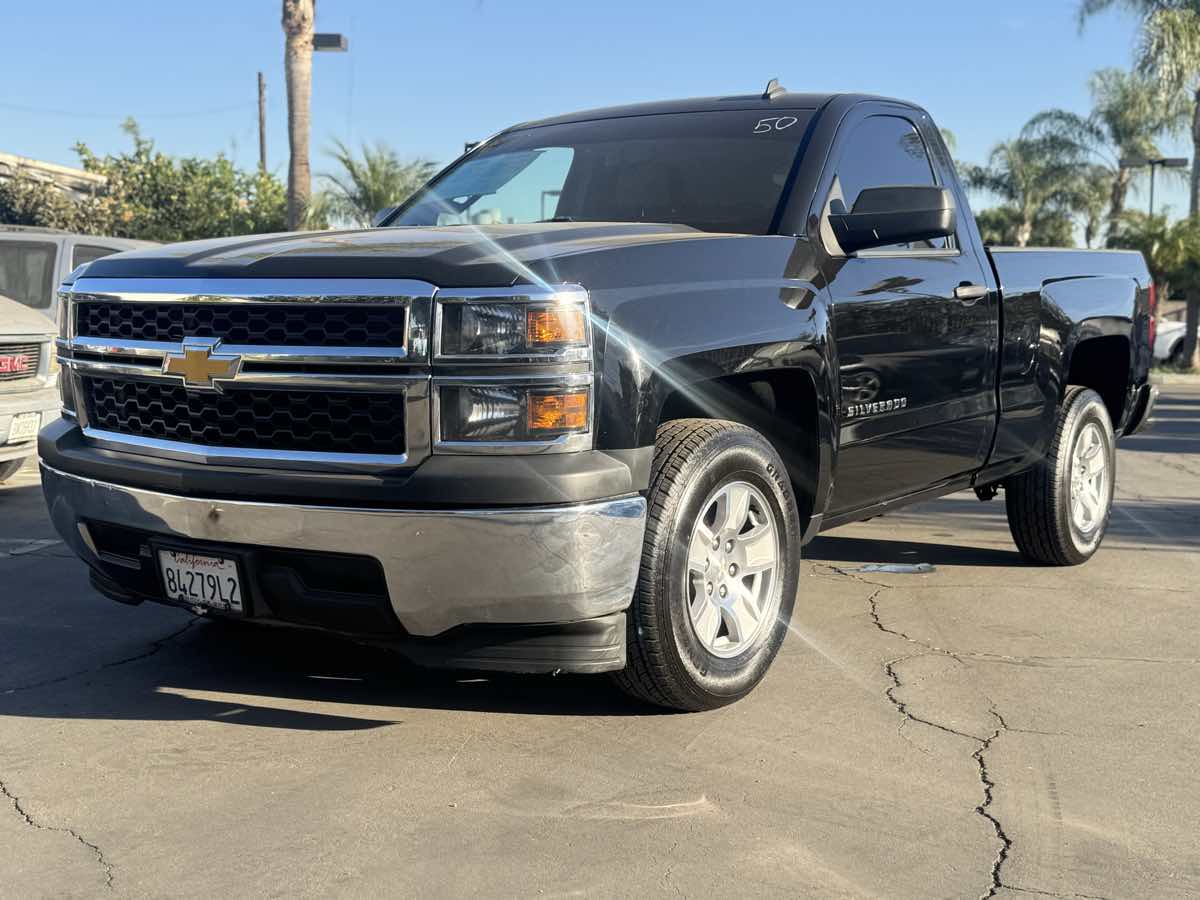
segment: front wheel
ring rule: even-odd
[[[1108,527],[1115,484],[1115,441],[1111,421],[1103,400],[1095,391],[1079,386],[1070,386],[1064,396],[1055,433],[1045,458],[1034,468],[1010,479],[1006,485],[1006,505],[1010,531],[1021,554],[1032,561],[1057,566],[1076,565],[1088,560],[1099,547]]]
[[[648,521],[638,585],[628,615],[627,668],[614,677],[626,692],[657,705],[688,711],[710,709],[735,701],[750,692],[764,676],[786,636],[798,584],[801,534],[792,486],[777,452],[758,432],[727,421],[690,419],[670,421],[659,428],[648,498]]]

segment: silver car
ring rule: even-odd
[[[60,398],[57,386],[58,368],[54,343],[56,329],[46,316],[12,299],[0,296],[0,481],[8,480],[18,471],[26,460],[36,454],[38,433],[42,425],[54,421],[59,414]]]

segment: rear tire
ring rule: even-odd
[[[1168,360],[1169,365],[1176,368],[1184,368],[1184,342],[1181,338],[1172,348]]]
[[[1059,566],[1077,565],[1089,560],[1099,547],[1109,524],[1116,472],[1115,441],[1107,409],[1097,392],[1081,386],[1069,386],[1064,398],[1055,432],[1045,458],[1035,468],[1009,479],[1005,487],[1007,515],[1012,535],[1021,554],[1034,562]]]
[[[798,585],[801,536],[796,503],[785,467],[773,447],[757,431],[731,422],[699,419],[670,420],[659,428],[648,495],[648,519],[638,584],[627,618],[627,668],[613,676],[622,690],[644,701],[677,710],[694,711],[716,708],[742,698],[761,681],[786,636]]]

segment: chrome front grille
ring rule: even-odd
[[[142,303],[91,301],[76,305],[76,335],[84,337],[178,343],[186,337],[220,338],[224,343],[255,346],[386,347],[403,347],[405,343],[406,310],[403,306],[364,304],[338,306],[305,304]]]
[[[42,343],[22,343],[0,344],[0,383],[12,382],[37,377],[40,371]]]
[[[95,445],[126,452],[203,462],[292,468],[399,469],[418,465],[430,452],[430,412],[429,327],[434,287],[423,282],[386,279],[222,280],[82,279],[62,296],[71,303],[67,335],[59,339],[59,351],[83,434]]]
[[[235,389],[219,392],[201,392],[159,383],[84,376],[81,380],[88,419],[94,427],[114,434],[214,447],[236,447],[263,451],[344,454],[402,455],[405,451],[405,400],[402,392],[324,391],[273,389]]]

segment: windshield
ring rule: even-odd
[[[681,224],[705,231],[756,234],[768,232],[810,116],[810,110],[729,111],[638,116],[526,128],[500,136],[450,170],[410,201],[390,225],[462,225],[521,224],[544,221],[654,223]]]

